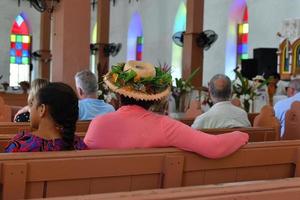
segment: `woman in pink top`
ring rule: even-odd
[[[175,147],[196,153],[209,158],[220,158],[229,155],[248,142],[248,135],[239,131],[218,135],[212,135],[197,131],[182,123],[165,116],[148,111],[148,109],[153,103],[157,102],[168,95],[170,90],[169,87],[171,83],[171,76],[166,72],[159,68],[155,68],[152,64],[134,61],[129,61],[126,65],[122,64],[112,67],[112,71],[107,74],[104,79],[109,88],[120,95],[121,99],[122,107],[115,112],[96,117],[91,123],[84,139],[85,144],[91,149],[126,149],[139,148],[162,147]],[[136,89],[138,84],[142,89]],[[159,83],[156,88],[155,82]],[[144,87],[140,85],[140,83],[144,84]]]

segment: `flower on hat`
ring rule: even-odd
[[[113,65],[110,72],[104,76],[104,80],[108,87],[114,91],[125,96],[133,98],[140,100],[159,100],[167,96],[170,92],[170,87],[172,83],[172,79],[170,71],[166,71],[162,68],[153,66],[153,65],[148,63],[137,61],[130,61],[127,63],[120,63]]]

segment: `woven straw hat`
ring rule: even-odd
[[[113,66],[111,71],[106,74],[103,79],[105,83],[112,91],[121,95],[139,100],[149,101],[160,100],[166,97],[170,94],[171,88],[170,88],[172,80],[171,76],[169,72],[165,72],[160,69],[149,63],[138,61],[129,61],[125,64],[123,63]],[[151,82],[145,83],[145,80],[157,80],[162,73],[166,73],[164,74],[167,75],[168,79],[159,80],[160,84],[155,85],[155,84]],[[125,80],[121,77],[125,73],[131,73],[133,74],[130,80]],[[122,71],[117,72],[114,67],[116,67]],[[158,69],[161,73],[156,73]]]

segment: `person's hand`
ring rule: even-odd
[[[234,133],[239,135],[242,142],[242,143],[247,144],[249,139],[249,135],[246,133],[239,131],[234,131]]]
[[[14,117],[14,121],[15,121],[17,116],[23,113],[29,112],[29,106],[26,106],[24,107],[19,110],[18,111],[15,115]]]

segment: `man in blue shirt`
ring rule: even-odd
[[[291,108],[291,104],[296,101],[300,101],[300,79],[293,79],[289,84],[287,91],[289,98],[282,100],[276,103],[274,107],[275,113],[276,119],[277,117],[280,121],[281,125],[281,136],[282,138],[284,134],[285,124],[285,115],[287,111]]]
[[[91,120],[97,116],[98,115],[102,115],[110,112],[114,112],[115,110],[113,106],[107,103],[106,103],[102,100],[97,99],[97,95],[98,85],[96,76],[89,70],[85,70],[78,72],[75,76],[76,87],[78,96],[80,100],[79,101],[79,120]]]

